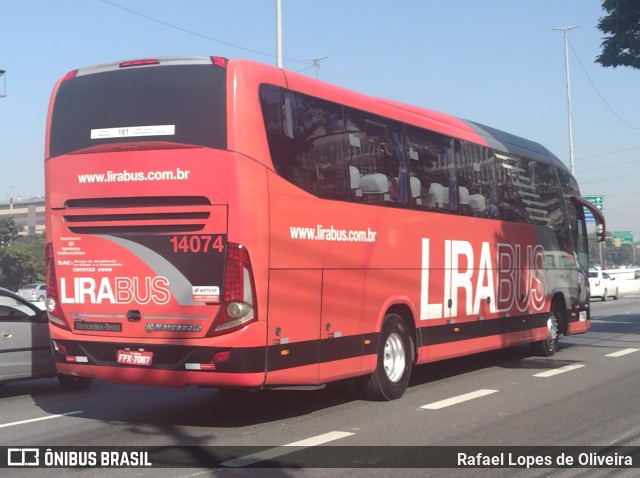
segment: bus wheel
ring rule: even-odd
[[[409,382],[412,364],[411,349],[412,351],[411,341],[406,326],[400,316],[392,313],[386,316],[382,327],[378,349],[377,368],[371,375],[364,378],[363,387],[365,395],[369,400],[387,401],[399,398],[404,394]]]
[[[65,374],[58,374],[58,379],[61,386],[67,390],[72,391],[79,391],[84,390],[88,388],[92,382],[92,378],[90,377],[77,376]]]
[[[552,356],[556,353],[559,339],[559,331],[558,316],[556,311],[552,310],[547,319],[547,325],[548,333],[545,339],[531,344],[536,355],[546,356],[547,357]]]

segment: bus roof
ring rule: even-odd
[[[556,156],[545,147],[538,143],[500,130],[471,121],[464,120],[481,135],[486,138],[492,148],[497,149],[517,155],[548,162],[569,172],[569,168]]]

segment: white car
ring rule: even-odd
[[[597,270],[589,270],[589,276],[590,292],[591,298],[596,297],[600,297],[602,301],[606,301],[610,297],[617,301],[619,297],[619,290],[614,278],[605,272]]]
[[[46,287],[45,283],[32,283],[22,287],[17,291],[18,295],[27,300],[33,302],[44,302],[46,299]]]

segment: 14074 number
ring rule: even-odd
[[[212,251],[223,252],[224,250],[224,245],[222,235],[177,235],[171,237],[170,240],[174,253],[204,253]]]

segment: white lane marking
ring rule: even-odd
[[[37,418],[24,420],[15,422],[0,424],[0,428],[2,428],[19,425],[31,423],[41,421],[73,415],[83,413],[83,411],[72,411],[74,412],[69,412],[61,414],[55,414]]]
[[[454,397],[436,402],[431,403],[420,407],[422,409],[430,409],[434,410],[443,408],[464,402],[470,400],[492,394],[498,392],[498,390],[488,389],[481,389],[476,391]]]
[[[583,364],[575,364],[573,365],[569,365],[550,370],[532,375],[535,377],[546,378],[550,377],[567,372],[581,368],[586,366]]]
[[[640,349],[634,348],[627,348],[605,355],[607,357],[618,357],[622,356],[639,351]]]
[[[350,436],[354,435],[354,433],[348,432],[333,431],[328,433],[284,445],[230,460],[221,463],[221,466],[230,467],[242,467],[251,465],[263,461],[269,460],[302,449],[309,447],[316,446]]]

